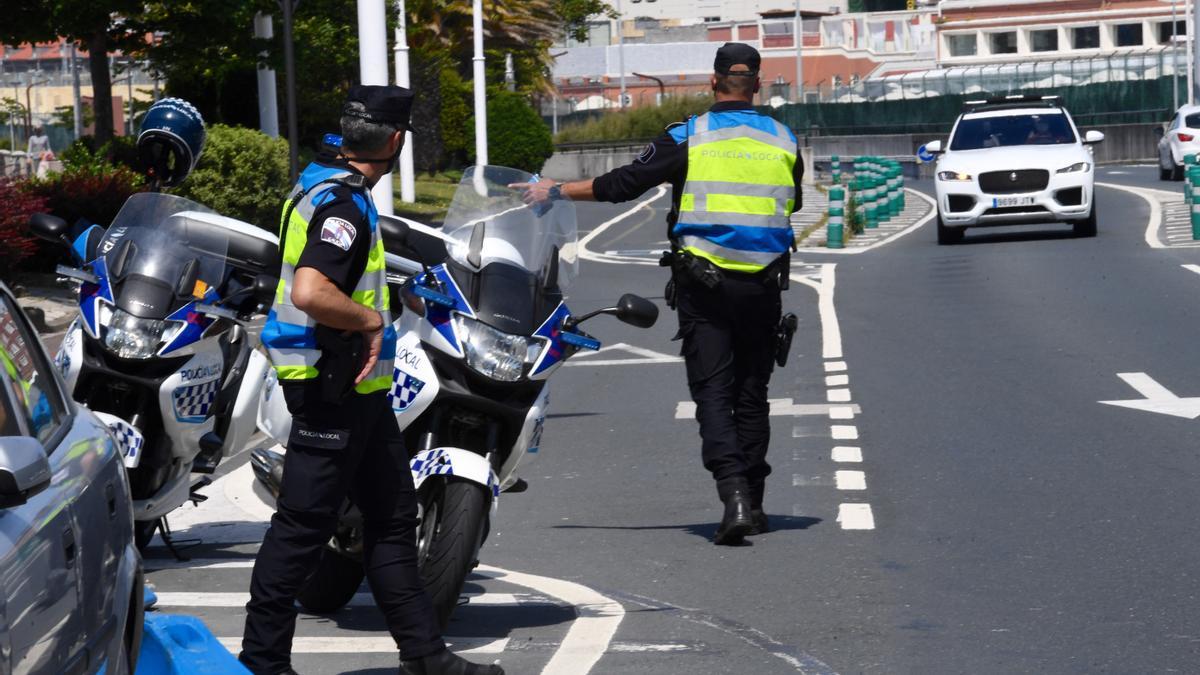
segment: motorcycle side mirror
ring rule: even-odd
[[[31,232],[40,239],[54,243],[68,243],[66,236],[69,227],[65,220],[47,213],[37,213],[30,217],[29,224]]]
[[[253,286],[253,296],[259,303],[265,306],[269,306],[274,301],[279,283],[278,277],[264,274],[261,274],[256,276]]]
[[[615,315],[621,321],[639,328],[649,328],[655,324],[659,313],[658,306],[646,299],[633,294],[625,294],[618,300]]]
[[[182,271],[175,290],[176,295],[182,297],[190,297],[194,295],[198,273],[199,264],[197,260],[193,258],[186,263]]]

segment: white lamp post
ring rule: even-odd
[[[488,165],[487,136],[487,122],[484,57],[483,47],[482,6],[482,0],[473,0],[473,40],[474,44],[473,73],[476,147],[476,165],[481,167]]]
[[[404,0],[396,0],[396,8],[398,16],[398,23],[394,33],[394,61],[396,84],[401,87],[410,88],[409,50],[407,43],[406,30],[406,9]],[[401,200],[407,203],[415,202],[415,191],[413,153],[412,143],[413,137],[411,132],[406,134],[405,142],[400,159],[400,170]]]
[[[357,0],[357,9],[360,55],[360,80],[363,85],[387,85],[389,80],[387,57],[386,18],[384,0]],[[394,210],[391,174],[389,173],[379,180],[371,190],[378,213],[386,215],[394,215]]]

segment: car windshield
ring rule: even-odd
[[[481,268],[494,261],[504,262],[521,267],[544,280],[552,259],[557,258],[556,284],[560,290],[565,290],[578,271],[575,205],[564,198],[536,208],[523,204],[521,191],[507,186],[534,181],[530,173],[503,167],[470,167],[463,175],[444,222],[443,231],[448,240],[448,253],[455,261],[470,267]]]
[[[211,209],[181,197],[160,193],[139,193],[128,199],[108,229],[99,249],[110,269],[127,241],[131,244],[122,269],[123,275],[138,274],[174,284],[192,262],[196,263],[196,280],[209,287],[220,287],[225,273],[228,237],[224,229],[212,225],[211,218],[216,215]]]
[[[974,150],[996,147],[1071,144],[1076,142],[1076,137],[1066,115],[1059,112],[1054,113],[1020,114],[966,118],[960,120],[950,146],[950,150]]]

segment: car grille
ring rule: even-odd
[[[1015,171],[999,171],[982,173],[979,177],[980,188],[983,192],[991,194],[1008,194],[1041,191],[1047,186],[1049,179],[1049,172],[1045,170],[1017,170]]]

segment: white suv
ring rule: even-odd
[[[953,127],[947,148],[939,140],[926,144],[926,150],[939,156],[936,167],[937,223],[938,244],[959,242],[967,227],[1056,222],[1071,222],[1078,236],[1096,235],[1096,216],[1093,203],[1094,161],[1089,145],[1103,140],[1103,133],[1089,130],[1082,138],[1068,112],[1053,98],[1017,96],[969,103]]]

